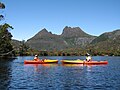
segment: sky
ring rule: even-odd
[[[120,29],[120,0],[0,0],[0,1],[4,3],[6,7],[4,10],[0,10],[0,14],[1,12],[4,16],[5,14],[5,20],[0,22],[1,23],[7,23],[11,25],[14,29],[9,31],[12,33],[13,37],[13,39],[22,40],[28,40],[44,28],[46,28],[46,29],[54,34],[60,35],[62,32],[65,26],[74,27],[79,27],[85,32],[92,35],[98,36],[105,32],[110,32],[117,29]]]

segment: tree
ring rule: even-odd
[[[3,56],[9,54],[9,52],[13,50],[11,42],[12,34],[8,31],[11,29],[13,29],[12,26],[8,25],[10,24],[4,23],[6,24],[0,25],[0,56]],[[5,9],[5,5],[4,4],[0,2],[0,9]],[[0,20],[1,20],[5,17],[3,15],[0,15]]]
[[[8,52],[13,50],[11,43],[11,40],[12,36],[10,32],[7,30],[12,29],[13,29],[10,25],[5,23],[4,25],[0,25],[0,54],[8,53]]]
[[[27,52],[29,48],[25,43],[25,40],[24,40],[21,42],[19,54],[22,56],[25,55],[27,55]]]
[[[0,9],[5,9],[5,5],[4,4],[0,2]],[[4,16],[0,14],[0,22],[3,18],[4,20]]]

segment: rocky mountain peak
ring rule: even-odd
[[[60,35],[63,37],[81,37],[90,36],[84,32],[81,28],[77,27],[73,27],[73,28],[66,26],[63,30],[62,34]]]
[[[47,29],[43,28],[45,29],[43,29],[36,34],[35,37],[46,37],[47,36],[48,37],[54,34],[52,34],[52,33],[47,31]]]
[[[45,27],[44,29],[43,29],[38,33],[40,34],[44,34],[49,33]]]

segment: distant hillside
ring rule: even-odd
[[[98,37],[93,40],[91,44],[99,43],[105,41],[113,41],[117,39],[118,36],[119,38],[120,34],[120,29],[116,30],[112,31],[114,32],[107,32],[102,34]]]
[[[22,41],[17,41],[19,40],[12,39],[12,44],[15,49],[20,48],[20,46],[22,43]]]
[[[103,52],[111,53],[115,53],[113,54],[117,53],[115,54],[120,53],[120,29],[116,30],[112,31],[114,32],[109,32],[101,34],[100,36],[94,39],[88,47],[90,48],[90,47],[95,50]]]
[[[63,33],[61,35],[57,35],[53,34],[50,32],[49,32],[45,29],[44,29],[39,32],[34,36],[28,40],[27,40],[26,44],[30,46],[31,48],[39,50],[60,50],[68,48],[79,47],[77,48],[81,47],[85,47],[88,44],[92,42],[93,39],[95,39],[95,36],[90,35],[86,33],[78,27],[73,27],[75,28],[67,27],[67,26],[63,29]]]

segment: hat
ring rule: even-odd
[[[90,56],[90,54],[88,53],[85,55]]]
[[[35,57],[38,57],[38,55],[35,55]]]

